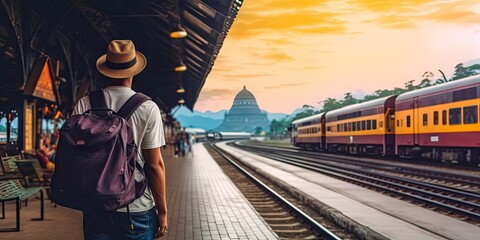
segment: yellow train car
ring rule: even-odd
[[[480,161],[480,125],[479,121],[480,87],[480,75],[458,80],[413,91],[402,94],[397,97],[395,106],[396,144],[396,154],[401,157],[412,158],[420,158],[444,161],[469,163],[478,165]]]
[[[325,141],[325,113],[321,113],[293,121],[291,125],[292,135],[292,144],[298,147],[301,147],[306,149],[323,150]]]
[[[339,152],[355,154],[393,155],[395,147],[395,127],[393,123],[395,100],[396,96],[389,96],[362,103],[347,106],[336,110],[330,111],[326,113],[326,149],[330,152]]]

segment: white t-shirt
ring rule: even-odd
[[[160,147],[165,145],[165,140],[162,120],[158,106],[152,101],[148,100],[138,107],[136,111],[130,117],[129,122],[132,127],[135,142],[138,148],[138,154],[137,158],[142,166],[145,164],[142,149],[151,149]],[[122,86],[108,86],[103,90],[107,107],[117,112],[129,98],[135,94],[135,91],[128,87]],[[129,206],[131,212],[140,212],[149,210],[155,206],[154,200],[149,186],[147,186],[144,195],[132,202]],[[91,107],[89,97],[85,95],[76,105],[72,114],[81,114],[90,109]],[[118,210],[119,211],[126,212],[126,207]],[[138,177],[138,174],[134,177]]]

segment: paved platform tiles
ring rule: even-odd
[[[170,224],[167,239],[276,239],[276,236],[263,220],[211,157],[201,143],[193,144],[193,151],[183,158],[174,158],[167,162],[167,199],[169,208]]]
[[[351,219],[350,224],[366,227],[374,231],[376,237],[390,239],[420,239],[424,240],[429,239],[480,239],[480,227],[472,225],[403,201],[339,180],[308,170],[265,158],[227,146],[222,142],[221,146],[250,166],[268,175],[279,183],[292,187],[300,195],[316,204],[329,207],[337,210],[339,214],[330,214],[342,222],[345,216]]]
[[[193,151],[182,158],[176,158],[172,156],[171,146],[161,150],[165,160],[167,175],[167,203],[169,210],[169,230],[167,235],[160,239],[186,239],[276,239],[277,237],[223,172],[201,144],[193,144]],[[61,207],[55,207],[46,199],[45,204],[45,221],[33,221],[29,219],[39,217],[39,209],[40,201],[34,198],[30,198],[27,207],[21,207],[21,232],[0,232],[0,240],[15,240],[19,239],[34,240],[67,239],[83,239],[82,226],[82,212]],[[6,219],[0,219],[0,227],[15,227],[15,205],[12,201],[6,205]]]

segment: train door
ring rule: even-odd
[[[384,147],[383,152],[386,156],[390,156],[395,154],[395,102],[396,96],[388,99],[386,101],[384,105],[384,115],[383,119],[385,123],[384,128],[385,126],[384,133]]]
[[[414,97],[413,100],[413,117],[412,121],[413,131],[413,141],[414,147],[419,145],[419,131],[420,125],[419,106],[418,97]]]
[[[322,150],[326,151],[326,128],[325,113],[321,118],[321,147],[320,145],[321,149]]]
[[[384,116],[385,126],[384,154],[388,156],[396,154],[395,153],[395,125],[394,112],[392,108],[387,108],[387,111],[386,111]]]

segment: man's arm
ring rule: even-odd
[[[158,211],[157,215],[159,222],[159,228],[154,238],[158,238],[162,236],[166,233],[168,225],[167,220],[166,190],[165,182],[165,167],[163,159],[161,155],[160,148],[154,148],[152,149],[143,149],[143,156],[145,157],[146,167],[147,176],[149,185],[156,204],[157,211]]]

